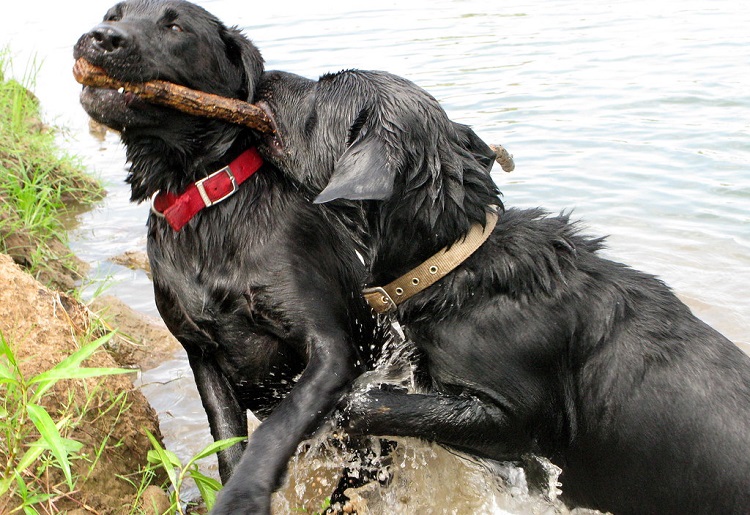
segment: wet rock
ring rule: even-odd
[[[143,270],[150,276],[151,270],[149,261],[146,252],[137,250],[130,250],[109,259],[113,263],[135,270]]]

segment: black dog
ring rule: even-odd
[[[316,430],[372,356],[360,349],[369,351],[375,329],[371,312],[358,293],[365,271],[356,250],[367,251],[361,244],[362,209],[354,203],[332,207],[313,204],[314,195],[306,185],[259,161],[253,148],[255,136],[247,129],[219,121],[203,119],[144,103],[130,93],[85,87],[80,101],[91,117],[120,132],[131,167],[127,179],[132,188],[132,201],[141,202],[153,197],[156,208],[148,220],[148,253],[152,269],[157,307],[171,332],[185,346],[214,439],[247,435],[246,409],[265,419],[252,436],[245,452],[240,444],[219,454],[220,475],[226,485],[216,512],[269,513],[270,493],[279,486],[283,472],[301,440]],[[264,65],[259,52],[237,29],[227,27],[200,7],[179,0],[155,1],[134,0],[115,5],[101,23],[79,39],[73,54],[101,67],[115,79],[132,82],[162,79],[221,96],[251,100]],[[259,171],[237,186],[223,167],[230,165],[233,174],[246,176],[259,166]],[[218,203],[194,213],[194,203],[205,204],[204,196]],[[215,177],[197,185],[197,181],[218,170]],[[187,200],[174,200],[184,192],[194,195]]]
[[[451,273],[399,306],[397,313],[409,336],[425,354],[435,393],[409,394],[377,389],[351,396],[346,407],[351,431],[385,435],[424,437],[481,456],[508,461],[530,452],[546,456],[561,467],[563,496],[569,504],[618,513],[747,513],[750,500],[750,358],[720,334],[696,318],[659,279],[597,256],[603,240],[583,237],[566,216],[551,217],[539,210],[502,209],[491,237]],[[280,72],[268,73],[257,89],[259,102],[273,117],[279,131],[261,151],[290,176],[321,190],[318,203],[338,198],[360,199],[369,211],[371,285],[383,286],[421,263],[445,246],[457,245],[473,224],[484,225],[491,205],[499,205],[496,188],[487,171],[493,153],[467,128],[450,122],[434,98],[407,81],[381,72],[346,71],[313,81]]]

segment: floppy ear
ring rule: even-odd
[[[390,197],[393,191],[396,171],[390,163],[394,161],[390,147],[377,129],[373,127],[369,120],[361,121],[362,116],[367,116],[367,111],[363,110],[360,114],[350,130],[350,140],[353,133],[357,133],[354,140],[336,163],[331,177],[327,185],[314,201],[316,203],[324,203],[335,199],[364,200],[384,200]]]
[[[241,96],[244,96],[244,100],[251,101],[255,93],[255,87],[259,80],[263,71],[264,65],[264,61],[258,48],[235,27],[231,27],[224,30],[220,31],[220,35],[225,44],[227,55],[231,62],[243,70],[244,75]]]

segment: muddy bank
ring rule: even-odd
[[[170,358],[181,348],[179,342],[170,334],[161,321],[135,311],[117,297],[106,295],[94,299],[89,306],[113,329],[117,329],[118,334],[107,343],[107,349],[114,358],[120,365],[140,370],[149,370]]]
[[[73,412],[82,411],[83,420],[68,437],[83,443],[85,455],[94,456],[102,442],[107,442],[98,461],[87,478],[79,480],[75,492],[58,498],[54,503],[55,511],[85,513],[115,514],[128,513],[136,503],[136,488],[129,480],[139,483],[138,471],[145,469],[147,452],[151,447],[144,430],[160,435],[156,413],[126,374],[83,380],[60,381],[45,402],[45,409],[53,415],[62,411],[64,406],[73,406]],[[91,313],[87,308],[67,295],[45,287],[20,268],[9,256],[0,253],[0,275],[3,279],[3,286],[0,290],[0,331],[15,353],[24,376],[28,378],[49,369],[79,348],[80,343],[91,330]],[[92,367],[115,367],[120,366],[109,352],[99,351],[83,364]],[[121,393],[124,410],[107,408]],[[91,464],[74,461],[74,469],[84,474]]]

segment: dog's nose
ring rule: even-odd
[[[105,52],[115,52],[120,49],[127,48],[131,43],[131,37],[123,30],[110,24],[103,23],[95,27],[88,33],[94,46]]]

